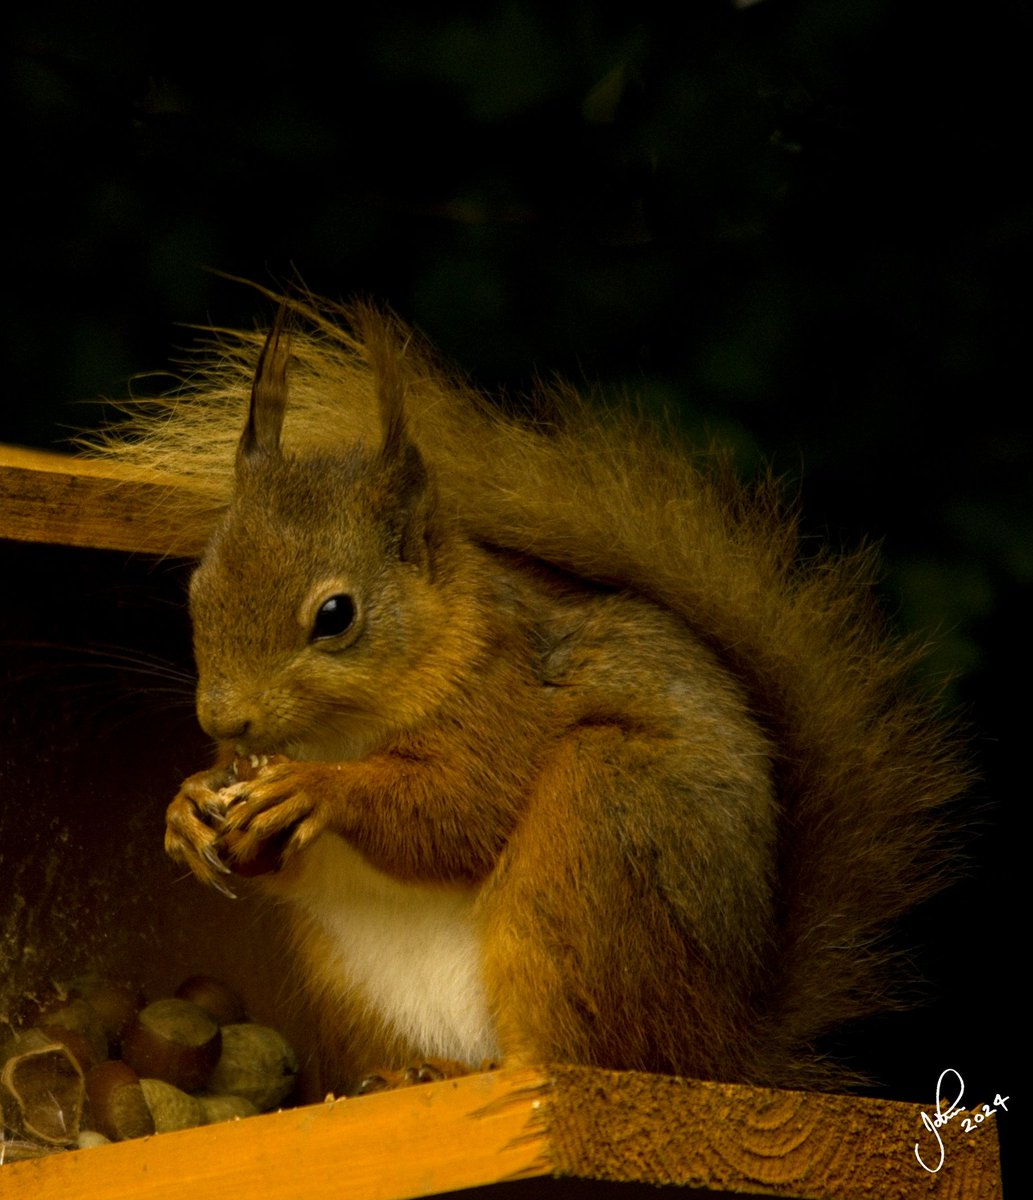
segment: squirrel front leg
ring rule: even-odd
[[[178,825],[192,840],[193,852],[208,866],[213,852],[219,861],[252,861],[270,842],[278,846],[280,866],[285,866],[323,831],[335,832],[363,854],[371,864],[399,879],[419,881],[478,880],[489,874],[519,816],[521,789],[452,746],[447,754],[408,745],[353,761],[335,762],[285,761],[260,769],[253,780],[234,784],[221,793],[222,816],[212,837],[202,830],[200,846],[196,840],[198,816],[191,816],[189,826]],[[208,774],[191,778],[203,782]]]

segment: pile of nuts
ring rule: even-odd
[[[173,997],[146,1004],[132,987],[91,975],[71,983],[60,1000],[43,1006],[34,1024],[0,1044],[0,1126],[4,1129],[3,1159],[32,1157],[56,1150],[100,1144],[250,1115],[276,1108],[291,1095],[298,1071],[298,1059],[286,1040],[272,1028],[247,1022],[241,998],[223,982],[208,976],[193,976],[182,983]]]

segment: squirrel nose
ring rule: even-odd
[[[228,697],[220,697],[207,690],[197,696],[197,712],[199,723],[206,734],[214,740],[222,742],[242,740],[250,731],[253,723],[251,717],[241,711],[241,708],[228,702]]]
[[[251,722],[247,720],[238,721],[230,717],[225,719],[213,718],[206,719],[202,718],[200,722],[204,730],[214,741],[239,741],[244,739],[250,728]]]

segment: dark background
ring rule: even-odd
[[[673,18],[652,3],[411,3],[356,10],[282,6],[271,16],[165,6],[163,21],[112,5],[8,14],[5,43],[3,391],[0,440],[49,446],[104,414],[75,402],[125,394],[130,376],[163,367],[193,336],[180,323],[252,324],[270,317],[263,300],[205,267],[274,284],[297,272],[318,293],[371,296],[394,307],[482,385],[518,390],[553,372],[676,410],[690,432],[731,442],[745,471],[767,458],[800,496],[807,530],[847,547],[868,536],[884,543],[886,607],[899,628],[933,637],[930,678],[950,677],[949,701],[969,724],[982,779],[973,794],[968,879],[909,924],[931,1001],[923,1011],[872,1023],[844,1043],[853,1060],[875,1072],[885,1094],[930,1101],[941,1069],[960,1070],[970,1099],[1010,1094],[1018,1025],[1005,928],[1025,921],[1007,879],[1018,804],[1026,799],[1027,626],[1033,570],[1027,425],[1031,206],[1028,188],[1031,9],[1019,3],[919,7],[872,0],[766,0],[746,8],[694,0]]]

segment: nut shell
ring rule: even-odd
[[[123,1059],[142,1077],[161,1079],[184,1091],[195,1091],[204,1087],[220,1055],[221,1039],[219,1027],[203,1009],[183,999],[171,998],[154,1002],[142,1009],[127,1030],[123,1042]]]
[[[281,1034],[270,1028],[252,1023],[223,1026],[223,1044],[222,1053],[209,1081],[209,1090],[245,1097],[263,1111],[274,1108],[286,1098],[293,1088],[299,1068],[297,1056]]]
[[[193,1003],[202,1009],[219,1025],[238,1023],[243,1022],[246,1017],[243,1001],[236,992],[221,980],[208,975],[198,974],[190,977],[182,982],[176,990],[175,996]]]
[[[84,1149],[93,1148],[102,1145],[110,1144],[110,1139],[100,1132],[96,1130],[80,1129],[78,1141],[78,1149]]]
[[[246,859],[236,859],[235,852],[242,835],[234,833],[227,834],[223,840],[227,864],[234,873],[244,877],[254,877],[277,872],[281,865],[283,848],[290,837],[292,831],[285,831],[271,838],[260,846],[255,854]],[[277,765],[289,761],[284,755],[256,755],[246,756],[238,755],[232,763],[231,773],[237,783],[255,780],[266,767]]]
[[[115,1056],[122,1037],[129,1024],[145,1003],[142,992],[129,984],[95,974],[89,974],[74,979],[66,987],[71,1000],[79,999],[87,1002],[96,1014],[109,1045],[109,1054]]]
[[[0,1091],[4,1119],[11,1128],[49,1146],[67,1146],[76,1144],[86,1094],[83,1073],[76,1059],[64,1044],[49,1040],[41,1030],[34,1029],[16,1036],[5,1048],[6,1060],[0,1073]]]
[[[237,782],[251,781],[258,777],[261,771],[269,766],[274,766],[290,761],[285,755],[273,754],[275,755],[238,755],[234,758],[231,768],[231,774]]]
[[[60,1026],[77,1032],[89,1042],[94,1062],[100,1062],[108,1057],[108,1037],[101,1018],[92,1005],[82,998],[73,998],[63,1002],[58,1002],[48,1005],[40,1011],[36,1024],[44,1027]]]
[[[77,1061],[84,1075],[101,1060],[96,1057],[96,1046],[83,1034],[77,1030],[58,1025],[44,1025],[38,1027],[49,1041],[63,1044]]]
[[[160,1133],[198,1126],[205,1123],[205,1111],[198,1099],[160,1079],[142,1078],[140,1085],[153,1119],[156,1132]]]
[[[137,1074],[127,1063],[109,1060],[92,1069],[86,1077],[86,1087],[89,1103],[89,1125],[113,1141],[145,1136],[155,1132],[154,1122]]]
[[[201,1094],[197,1098],[204,1111],[206,1124],[258,1115],[260,1111],[256,1105],[244,1096],[221,1094]]]

